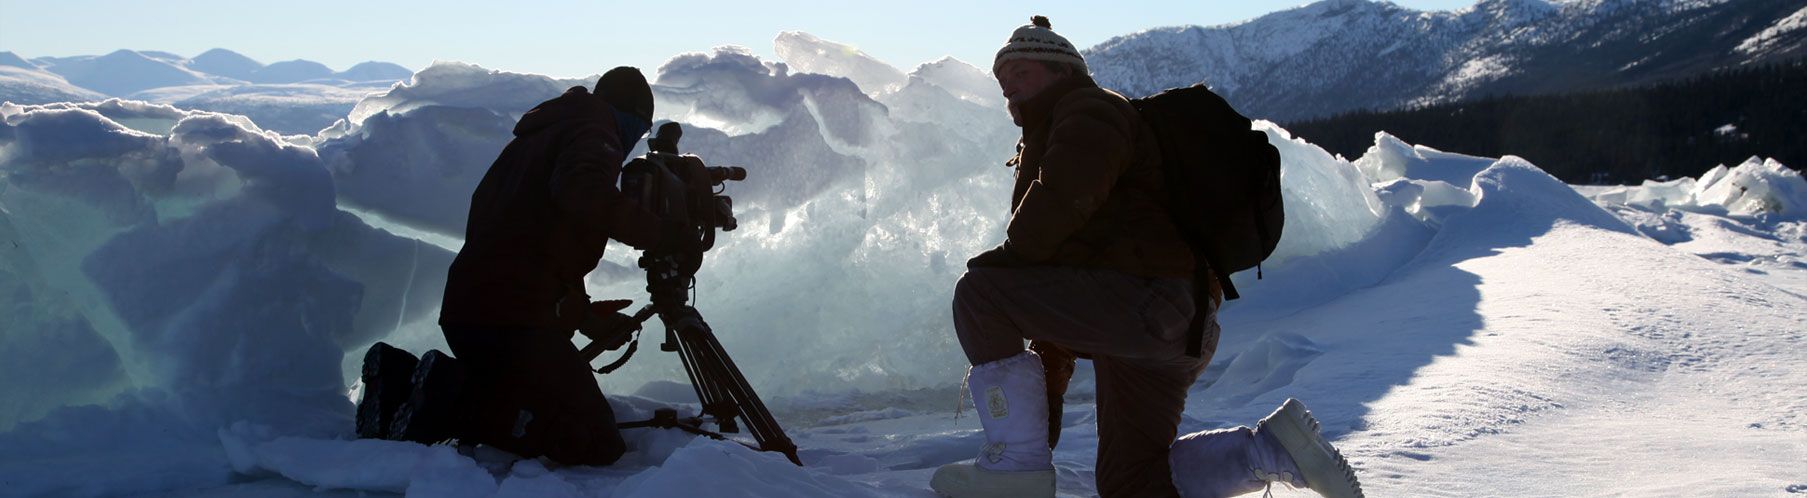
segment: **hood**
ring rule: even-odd
[[[574,86],[558,97],[543,102],[524,114],[513,130],[513,134],[518,137],[529,135],[555,125],[573,121],[597,121],[603,123],[611,134],[615,133],[614,110],[603,100],[594,96],[584,86]]]

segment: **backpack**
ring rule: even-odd
[[[1254,267],[1260,276],[1259,264],[1273,252],[1283,231],[1284,215],[1280,184],[1280,157],[1264,132],[1251,130],[1251,121],[1203,85],[1193,85],[1130,101],[1156,135],[1162,157],[1162,169],[1169,192],[1168,207],[1170,215],[1199,263],[1194,280],[1202,285],[1207,269],[1212,269],[1227,301],[1240,298],[1229,277],[1232,273]],[[1198,311],[1193,319],[1187,353],[1197,357],[1202,347],[1206,306],[1210,306],[1208,293],[1198,292],[1195,297]]]

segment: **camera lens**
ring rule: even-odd
[[[709,167],[709,172],[713,183],[719,184],[725,181],[744,181],[747,176],[746,168],[741,167]]]

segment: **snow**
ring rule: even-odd
[[[1775,47],[1782,37],[1799,30],[1807,26],[1807,6],[1788,16],[1777,21],[1758,33],[1744,40],[1734,49],[1739,52],[1748,54],[1764,52]]]
[[[413,72],[394,63],[362,62],[343,72],[335,72],[321,64],[303,60],[280,62],[267,66],[238,53],[216,48],[189,59],[163,52],[120,50],[102,57],[88,56],[41,58],[34,63],[9,52],[0,52],[0,102],[31,104],[104,100],[110,95],[135,100],[169,104],[183,109],[235,114],[250,117],[263,128],[289,135],[314,135],[343,118],[366,95],[386,90],[395,83],[410,78]]]
[[[239,80],[249,81],[256,72],[265,65],[241,54],[220,48],[215,48],[202,53],[188,60],[187,66],[191,69],[205,73],[218,75]]]
[[[59,75],[38,69],[35,65],[19,60],[24,65],[18,65],[11,63],[0,63],[0,102],[9,102],[21,104],[38,104],[55,102],[100,100],[104,98],[100,93],[75,86]],[[0,54],[11,55],[9,51]]]
[[[109,95],[120,96],[147,89],[168,86],[199,84],[217,82],[215,78],[189,69],[167,60],[157,59],[136,51],[119,50],[103,56],[71,58],[59,61],[51,65],[44,65],[45,69],[62,76],[75,85]]]
[[[1684,252],[1729,265],[1748,276],[1801,295],[1807,295],[1807,282],[1799,278],[1799,272],[1807,267],[1807,182],[1800,174],[1771,159],[1753,158],[1735,167],[1718,166],[1697,178],[1683,178],[1664,182],[1652,181],[1633,187],[1587,187],[1582,189],[1590,198],[1624,218],[1645,236]]]
[[[334,78],[350,81],[365,81],[394,82],[408,79],[414,72],[405,67],[391,63],[371,61],[355,64],[345,71],[335,73]]]
[[[1732,168],[1720,165],[1703,174],[1700,179],[1684,178],[1668,181],[1646,181],[1642,186],[1605,189],[1595,193],[1595,197],[1604,202],[1659,212],[1665,208],[1728,215],[1751,216],[1765,215],[1787,219],[1807,217],[1807,182],[1798,171],[1793,170],[1775,160],[1753,157]]]
[[[1218,91],[1248,116],[1286,122],[1323,118],[1346,112],[1421,106],[1495,95],[1572,91],[1639,82],[1649,61],[1671,72],[1688,73],[1726,67],[1782,62],[1799,53],[1800,30],[1807,12],[1772,8],[1766,3],[1680,0],[1483,0],[1463,9],[1420,11],[1380,0],[1323,0],[1227,25],[1161,27],[1116,37],[1082,51],[1099,83],[1133,97],[1203,83]],[[1640,59],[1612,46],[1669,47]],[[1738,33],[1742,36],[1719,36],[1712,33]]]
[[[286,134],[312,135],[343,119],[362,98],[381,89],[311,83],[287,84],[245,84],[170,86],[137,92],[126,98],[168,104],[179,108],[241,115],[250,118],[266,129]]]
[[[320,63],[303,60],[292,60],[273,63],[263,67],[251,74],[250,82],[271,84],[276,83],[296,83],[311,80],[330,78],[335,74],[331,69]]]
[[[1017,137],[982,70],[952,59],[889,72],[820,54],[770,63],[737,46],[675,56],[653,76],[658,118],[687,124],[684,148],[715,164],[748,166],[749,181],[729,185],[742,225],[724,236],[699,275],[696,304],[799,447],[804,468],[773,454],[669,430],[628,429],[629,453],[614,467],[564,467],[487,450],[352,439],[348,390],[364,347],[381,339],[417,352],[444,347],[432,322],[471,189],[527,107],[594,78],[568,80],[443,61],[361,99],[336,125],[308,137],[284,136],[247,117],[130,100],[0,107],[0,295],[6,295],[0,340],[0,483],[17,495],[828,496],[923,496],[934,467],[972,457],[982,438],[975,419],[955,416],[963,364],[946,309],[964,259],[1001,241],[1011,178],[1002,164]],[[1288,396],[1305,400],[1375,496],[1753,496],[1807,487],[1798,462],[1807,461],[1807,370],[1797,361],[1807,333],[1807,180],[1773,160],[1755,160],[1693,178],[1626,187],[1568,187],[1519,157],[1484,158],[1439,151],[1382,134],[1360,159],[1340,159],[1264,120],[1255,124],[1281,152],[1287,230],[1262,279],[1234,275],[1244,296],[1222,310],[1224,336],[1212,364],[1190,393],[1181,428],[1186,432],[1253,423]],[[698,409],[675,359],[650,349],[599,382],[622,420],[643,419],[659,406]],[[1090,496],[1097,447],[1090,362],[1081,362],[1066,407],[1064,436],[1055,456],[1062,496]],[[615,246],[587,285],[592,296],[645,298],[635,252]],[[799,47],[850,47],[797,33],[780,38]],[[861,79],[896,73],[898,86],[860,84]]]

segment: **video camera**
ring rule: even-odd
[[[732,209],[732,198],[721,193],[724,181],[744,181],[748,173],[741,167],[707,167],[698,156],[680,153],[677,147],[683,131],[678,123],[668,122],[659,127],[654,137],[647,140],[649,152],[628,162],[621,172],[621,191],[647,209],[651,214],[668,223],[677,222],[695,238],[695,243],[683,245],[698,249],[686,255],[665,250],[648,250],[641,259],[640,267],[648,271],[648,289],[656,303],[679,303],[701,264],[702,253],[714,247],[717,231],[731,231],[738,227]]]
[[[652,420],[620,423],[619,428],[648,427],[675,428],[719,439],[727,439],[721,433],[737,433],[743,422],[756,442],[748,447],[783,453],[794,463],[801,465],[795,444],[788,438],[723,348],[700,313],[690,305],[688,296],[704,253],[713,248],[717,232],[737,229],[731,198],[721,193],[725,181],[744,181],[748,172],[742,167],[708,167],[695,155],[679,153],[677,146],[683,130],[676,122],[667,122],[648,141],[649,152],[628,162],[621,171],[621,191],[665,223],[677,222],[694,243],[658,247],[644,251],[638,263],[646,272],[651,303],[629,317],[613,311],[627,302],[602,302],[608,310],[597,310],[580,330],[593,341],[579,352],[586,361],[592,361],[605,351],[627,347],[621,357],[596,371],[605,375],[622,366],[637,351],[639,325],[657,315],[667,330],[660,350],[678,353],[703,409],[696,417],[678,418],[675,409],[659,409]],[[705,422],[714,424],[720,433],[702,429]]]
[[[677,220],[698,229],[705,251],[713,245],[715,230],[732,231],[738,226],[732,212],[732,198],[721,194],[719,189],[725,181],[744,181],[748,173],[741,167],[708,167],[698,156],[678,153],[677,144],[683,132],[678,123],[669,122],[659,127],[656,135],[648,140],[649,152],[628,162],[621,172],[621,189],[625,195],[638,201],[655,215],[664,220]]]

